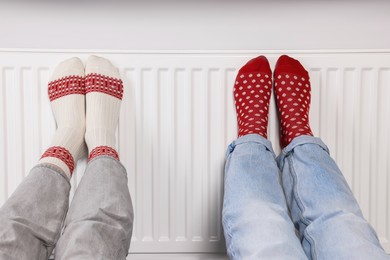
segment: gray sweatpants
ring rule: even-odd
[[[89,162],[87,169],[77,189],[68,212],[70,183],[63,173],[55,167],[50,165],[39,165],[35,166],[0,210],[0,260],[47,260],[55,247],[55,260],[67,259],[78,260],[98,259],[113,260],[126,259],[130,244],[133,224],[133,208],[127,184],[127,172],[120,162],[110,157],[100,156]]]

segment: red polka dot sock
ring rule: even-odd
[[[308,135],[313,136],[309,123],[309,112],[310,106],[311,90],[308,72],[305,69],[300,62],[286,55],[282,55],[278,60],[274,72],[274,88],[280,120],[280,142],[282,147],[286,146],[296,137],[303,135]]]
[[[239,137],[249,134],[258,134],[267,139],[268,116],[269,104],[271,93],[272,84],[271,79],[272,73],[267,59],[263,56],[259,56],[249,61],[239,70],[234,87],[234,94],[238,126],[238,137]]]

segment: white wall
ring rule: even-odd
[[[213,0],[183,1],[71,1],[65,2],[9,1],[0,3],[0,48],[42,48],[65,49],[120,49],[124,50],[135,49],[142,50],[169,49],[211,49],[216,50],[241,49],[264,50],[351,49],[390,49],[390,0],[358,1],[345,0],[337,1],[284,0],[268,1],[223,1]]]

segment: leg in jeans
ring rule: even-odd
[[[121,101],[123,93],[123,84],[118,71],[107,59],[91,55],[86,62],[86,131],[85,138],[89,152],[89,164],[72,202],[65,224],[64,232],[58,243],[56,250],[56,260],[64,259],[81,260],[93,259],[116,260],[125,259],[128,253],[132,233],[133,219],[133,210],[127,183],[126,170],[119,161],[119,157],[116,148],[116,130],[118,122]]]
[[[228,254],[231,259],[241,259],[245,260],[256,259],[307,259],[295,231],[295,228],[290,218],[280,181],[279,171],[277,167],[274,154],[270,142],[259,135],[247,135],[236,140],[229,146],[225,171],[225,190],[223,208],[223,224]]]
[[[99,156],[89,162],[87,169],[77,189],[68,212],[65,222],[64,232],[57,243],[55,260],[59,260],[63,259],[82,260],[93,259],[116,260],[125,259],[128,252],[132,233],[133,219],[133,210],[127,183],[127,177],[126,170],[119,161],[108,156]]]
[[[228,255],[234,260],[241,259],[247,260],[254,259],[306,259],[305,255],[295,232],[295,228],[289,216],[280,180],[279,174],[271,144],[267,139],[268,112],[272,86],[271,77],[271,70],[267,60],[263,55],[251,60],[240,69],[236,78],[234,89],[234,95],[238,126],[238,139],[229,145],[225,170],[225,191],[222,217]]]
[[[83,153],[85,125],[85,109],[84,66],[78,58],[71,58],[59,64],[54,71],[49,85],[48,92],[54,116],[57,124],[57,128],[50,147],[44,152],[37,166],[35,166],[0,210],[0,259],[4,260],[9,259],[25,260],[47,259],[59,237],[60,230],[68,208],[68,199],[70,187],[69,179],[76,163]]]
[[[58,239],[63,221],[68,208],[68,200],[70,188],[70,184],[68,178],[62,171],[51,165],[38,165],[32,169],[28,175],[5,203],[0,210],[0,259],[5,260],[46,260],[50,255]]]
[[[301,136],[296,138],[286,147],[278,158],[278,163],[282,173],[283,185],[294,223],[299,226],[299,231],[304,249],[309,259],[389,259],[379,242],[375,231],[363,217],[359,206],[342,174],[334,161],[329,155],[328,149],[320,139],[310,136]]]
[[[312,259],[389,259],[379,243],[376,233],[363,217],[360,208],[337,165],[329,155],[328,149],[320,139],[313,137],[308,120],[311,94],[309,75],[300,62],[284,55],[279,58],[275,68],[275,93],[280,116],[281,134],[281,143],[284,148],[277,160],[282,173],[282,181],[288,205],[290,209],[293,221],[298,228],[303,247],[307,256]]]

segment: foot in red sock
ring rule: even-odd
[[[311,90],[308,72],[305,69],[300,62],[286,55],[282,55],[278,60],[274,72],[274,89],[276,97],[277,105],[279,111],[281,132],[280,137],[280,142],[282,147],[286,146],[296,137],[303,135],[308,135],[313,136],[309,123],[309,112],[310,106]]]
[[[249,134],[258,134],[267,139],[268,113],[272,84],[271,79],[272,73],[267,59],[263,56],[258,57],[253,59],[246,63],[239,71],[235,83],[234,90],[234,94],[238,126],[238,137],[239,137]]]

